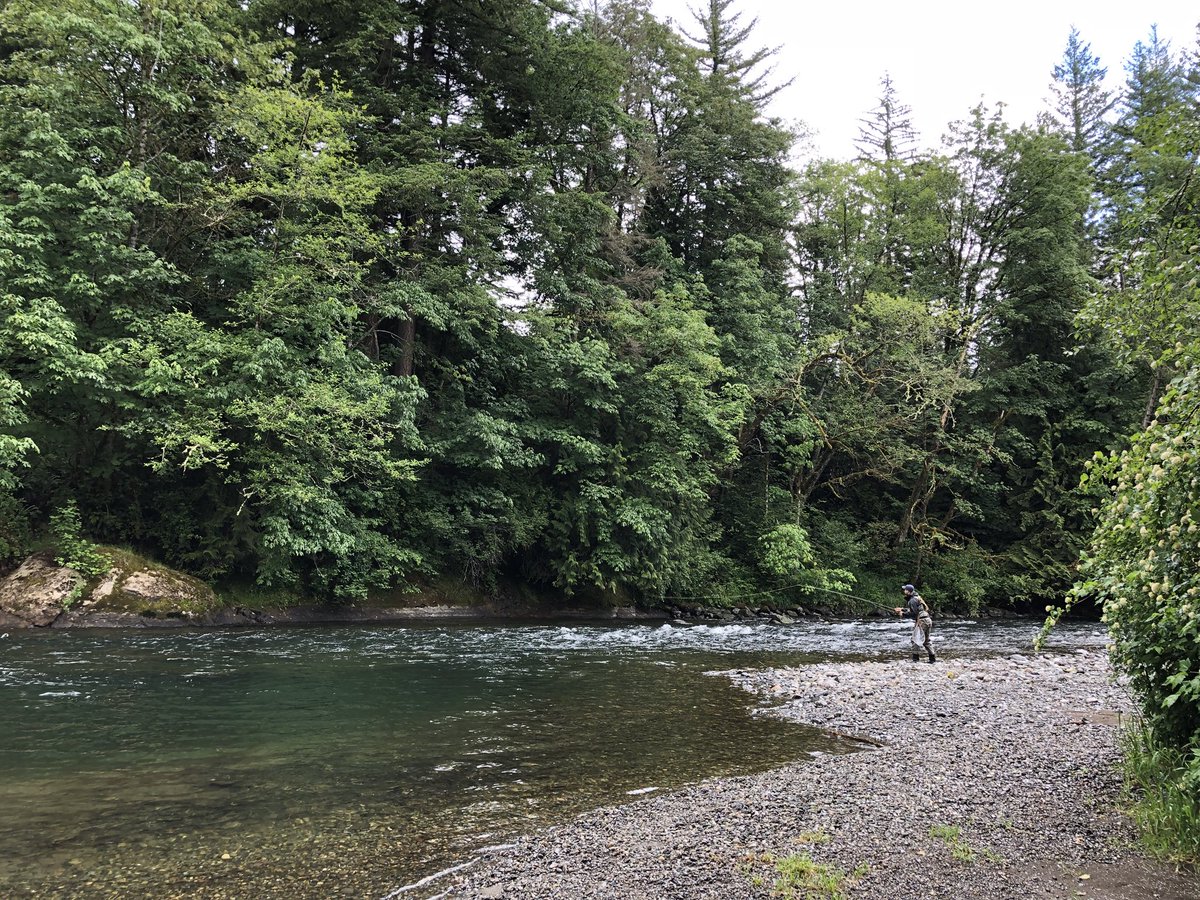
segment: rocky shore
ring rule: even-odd
[[[0,571],[0,628],[195,628],[242,626],[399,623],[445,619],[476,620],[610,619],[620,621],[671,621],[682,624],[768,623],[787,627],[807,620],[888,617],[892,614],[876,606],[860,609],[818,602],[806,607],[697,606],[664,608],[640,606],[628,594],[583,592],[567,607],[558,591],[541,592],[523,583],[508,583],[485,590],[447,578],[412,590],[398,589],[357,604],[318,603],[282,592],[263,598],[254,590],[220,590],[194,577],[119,547],[97,547],[110,566],[105,572],[90,577],[58,563],[53,552],[44,549],[26,558],[11,571]],[[1016,611],[985,606],[972,617],[983,619],[1017,619]],[[940,621],[960,618],[949,610],[939,610]]]
[[[763,713],[838,731],[857,743],[862,752],[822,756],[755,776],[709,781],[678,792],[592,812],[500,848],[484,850],[458,870],[424,886],[424,897],[743,900],[772,897],[952,898],[960,900],[1011,898],[1080,898],[1192,900],[1200,896],[1200,880],[1146,860],[1136,848],[1133,825],[1121,811],[1118,730],[1133,708],[1125,687],[1114,681],[1102,651],[922,663],[896,662],[837,663],[794,669],[713,673],[731,678],[764,701]],[[775,894],[786,871],[793,888]]]
[[[467,598],[446,596],[438,589],[401,597],[404,603],[377,602],[363,606],[295,602],[264,604],[224,600],[210,584],[122,549],[101,548],[111,565],[105,573],[90,578],[58,563],[48,550],[31,555],[12,571],[0,577],[0,628],[158,628],[341,624],[375,624],[433,620],[544,619],[666,620],[667,612],[610,603],[582,604],[568,608],[517,592],[488,595],[473,590]]]

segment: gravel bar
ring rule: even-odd
[[[1104,651],[944,660],[933,665],[905,661],[822,664],[800,668],[712,673],[731,679],[764,701],[760,714],[775,715],[862,739],[862,752],[824,754],[761,774],[709,781],[678,791],[592,812],[480,854],[468,867],[446,876],[437,888],[439,898],[579,898],[744,900],[771,897],[781,859],[801,853],[834,875],[836,892],[796,892],[795,897],[938,898],[993,900],[1000,898],[1200,899],[1200,881],[1144,859],[1136,848],[1133,824],[1120,812],[1118,725],[1133,709],[1126,687],[1114,680]]]

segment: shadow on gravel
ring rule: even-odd
[[[1176,872],[1167,865],[1149,862],[1131,864],[1093,865],[1082,871],[1075,871],[1061,867],[1046,871],[1047,892],[1044,896],[1058,898],[1078,898],[1082,900],[1197,900],[1200,896],[1200,875]]]

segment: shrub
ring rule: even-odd
[[[1176,789],[1158,805],[1180,807],[1169,819],[1184,822],[1200,822],[1200,637],[1200,472],[1200,366],[1193,364],[1166,392],[1149,427],[1135,436],[1125,451],[1095,458],[1084,476],[1084,487],[1097,480],[1110,491],[1098,511],[1098,525],[1079,567],[1080,578],[1063,609],[1049,609],[1046,631],[1073,604],[1090,597],[1101,601],[1111,638],[1113,665],[1128,676],[1144,713],[1145,734],[1132,746],[1158,768],[1165,766]]]
[[[1084,479],[1103,478],[1113,487],[1111,495],[1100,514],[1099,524],[1080,567],[1081,580],[1074,589],[1074,599],[1093,595],[1101,600],[1114,647],[1114,664],[1129,676],[1155,737],[1179,748],[1200,748],[1200,521],[1200,368],[1175,381],[1160,405],[1155,422],[1133,439],[1128,450],[1096,461]]]
[[[94,578],[103,574],[109,569],[109,560],[99,552],[94,544],[82,537],[80,517],[76,503],[72,500],[67,505],[56,510],[50,517],[50,527],[56,539],[57,549],[56,561],[59,565],[75,570],[86,578]]]

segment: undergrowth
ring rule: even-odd
[[[862,865],[852,873],[847,873],[831,865],[815,862],[807,853],[795,853],[780,857],[769,854],[751,854],[748,858],[753,864],[764,863],[772,864],[774,869],[770,896],[789,900],[845,900],[847,889],[859,880],[869,870]],[[811,832],[804,835],[813,839],[805,842],[822,843],[829,840],[828,836],[818,832]],[[751,877],[752,883],[760,887],[765,885],[766,878],[756,874]]]
[[[1200,748],[1183,751],[1161,743],[1143,721],[1123,731],[1125,778],[1132,802],[1130,813],[1138,825],[1144,845],[1154,855],[1179,864],[1200,865]]]

